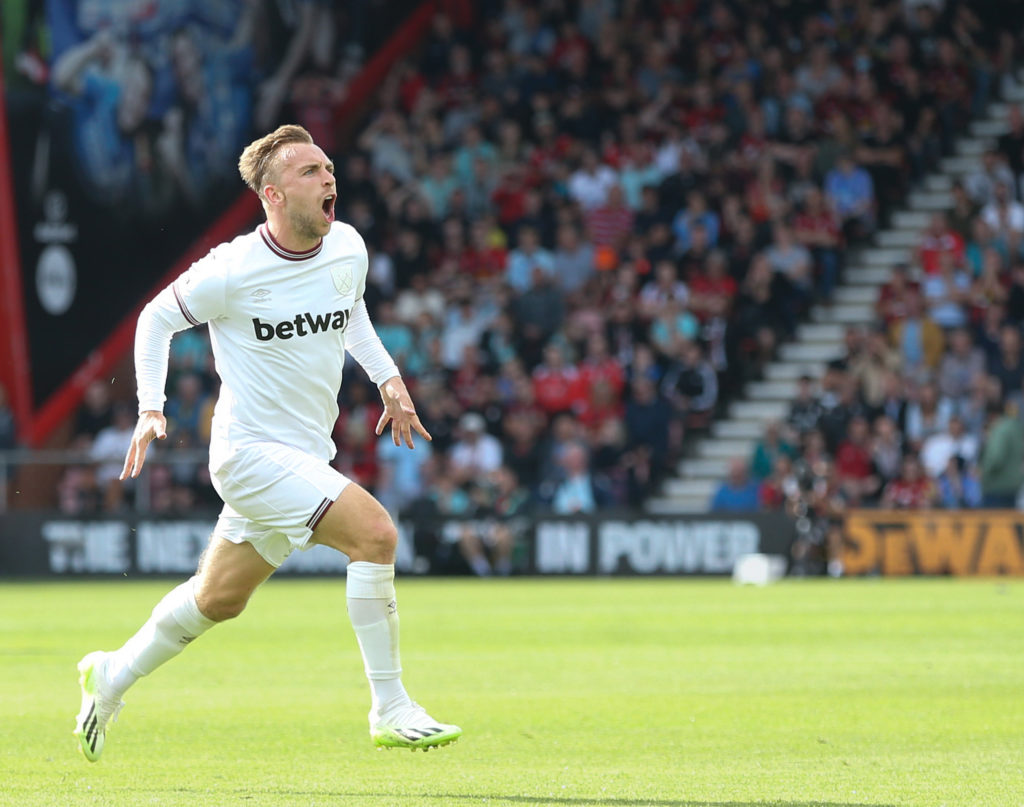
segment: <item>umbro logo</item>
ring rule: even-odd
[[[272,293],[269,289],[261,288],[250,293],[250,296],[254,299],[258,301],[264,300],[266,298]]]
[[[386,606],[388,615],[397,614],[397,603],[394,599],[388,602]]]

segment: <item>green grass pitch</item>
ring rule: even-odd
[[[240,619],[218,627],[130,691],[101,762],[89,765],[77,752],[71,732],[79,703],[75,664],[87,650],[115,647],[138,626],[171,581],[0,585],[0,805],[63,805],[315,805],[461,807],[516,805],[696,807],[914,805],[1024,806],[1024,581],[887,580],[789,581],[767,588],[739,588],[726,581],[650,580],[404,580],[399,585],[406,684],[436,717],[463,725],[461,742],[426,754],[372,749],[367,734],[368,693],[355,641],[345,614],[343,580],[270,580]]]

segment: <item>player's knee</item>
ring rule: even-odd
[[[364,552],[369,557],[388,559],[393,557],[397,543],[397,531],[391,519],[386,513],[374,518],[367,528],[364,539]]]
[[[226,592],[204,597],[198,601],[199,608],[203,615],[215,622],[221,622],[238,617],[247,606],[248,597],[234,596]]]

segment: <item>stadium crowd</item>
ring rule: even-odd
[[[851,506],[901,509],[1016,508],[1024,485],[1024,204],[1024,119],[1019,108],[1011,106],[1010,129],[982,159],[980,167],[953,186],[954,209],[933,214],[910,263],[897,266],[878,294],[873,324],[846,329],[844,357],[829,364],[819,384],[803,377],[785,423],[771,423],[748,462],[735,462],[716,502],[721,509],[745,506],[786,510],[799,517],[802,533],[797,553],[812,567],[825,560],[833,573],[841,573],[837,550],[842,514]]]
[[[760,371],[814,302],[828,303],[842,272],[844,247],[868,239],[912,183],[952,147],[954,136],[989,103],[1019,44],[1010,33],[980,21],[968,2],[833,2],[790,4],[785,15],[760,2],[506,0],[480,3],[472,28],[461,28],[439,12],[422,47],[399,63],[375,95],[375,111],[353,147],[337,151],[340,216],[362,232],[371,255],[367,298],[379,335],[402,369],[433,441],[406,452],[373,435],[380,400],[355,367],[347,375],[336,432],[338,468],[373,491],[394,512],[487,519],[490,527],[454,536],[478,574],[510,569],[516,515],[538,505],[563,514],[642,503],[685,450],[687,434],[707,428],[721,402]],[[736,463],[725,487],[755,491],[752,504],[820,514],[807,546],[827,544],[827,520],[845,504],[1006,501],[1011,491],[986,483],[987,412],[998,388],[974,383],[977,372],[1001,381],[1011,404],[1024,376],[1018,330],[1024,269],[1018,249],[1024,214],[1018,201],[1024,132],[1018,118],[1013,136],[960,191],[956,211],[928,229],[917,264],[896,275],[879,302],[879,327],[850,330],[848,355],[817,386],[808,379],[788,421],[769,430],[751,462]],[[78,419],[76,445],[93,452],[99,467],[70,469],[61,485],[61,505],[69,510],[124,507],[124,490],[102,470],[124,454],[131,415],[93,390]],[[217,383],[204,330],[180,333],[172,344],[167,412],[171,446],[204,447]],[[212,497],[202,462],[153,467],[150,506],[159,511],[189,508]],[[316,82],[320,68],[298,68],[280,118],[304,123],[328,145]],[[1011,430],[1005,414],[992,429]]]

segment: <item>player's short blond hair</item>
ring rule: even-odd
[[[261,197],[266,178],[274,173],[276,157],[284,146],[300,143],[310,144],[314,142],[309,132],[301,126],[289,124],[280,126],[272,132],[252,142],[243,150],[238,163],[239,172],[246,185]]]

